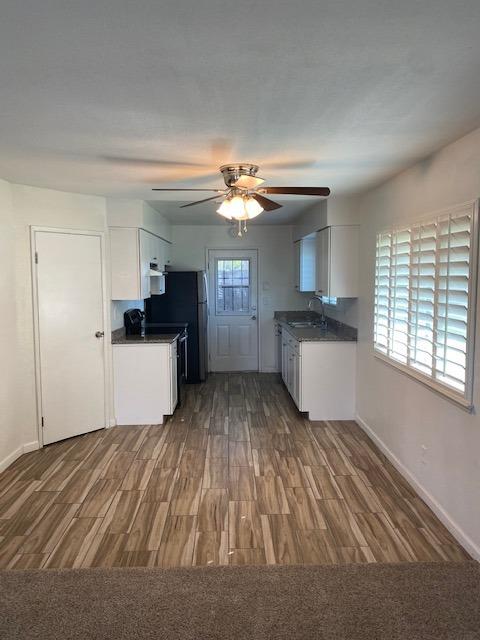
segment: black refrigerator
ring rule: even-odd
[[[186,383],[197,383],[205,380],[207,376],[208,362],[207,329],[208,307],[208,294],[206,274],[204,271],[167,271],[165,278],[165,293],[161,295],[152,295],[151,298],[145,300],[145,325],[160,323],[188,323],[187,331],[188,335],[187,350],[187,368]]]

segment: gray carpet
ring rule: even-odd
[[[406,640],[433,639],[471,640],[480,638],[480,567],[476,562],[467,563],[363,565],[298,567],[219,567],[163,570],[159,569],[108,569],[13,571],[0,572],[0,635],[2,639],[83,640],[126,639],[231,640],[245,638],[260,640],[300,639],[357,640]]]

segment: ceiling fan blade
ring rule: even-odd
[[[210,188],[152,188],[152,191],[190,191],[190,192],[194,191],[201,192],[199,191],[210,192],[215,192],[219,194],[224,192],[222,190]]]
[[[223,197],[224,194],[218,194],[215,196],[211,197],[200,200],[183,205],[180,206],[180,208],[184,208],[200,204],[209,201],[214,200],[220,197]]]
[[[241,175],[237,181],[235,182],[233,186],[243,189],[247,189],[248,190],[253,189],[264,183],[265,181],[264,179],[257,176]]]
[[[254,193],[250,195],[258,202],[265,211],[272,211],[282,207],[283,206],[269,199],[258,193]]]
[[[179,161],[164,159],[153,159],[137,158],[117,156],[102,156],[102,159],[112,163],[133,165],[146,166],[155,166],[159,167],[163,166],[178,167],[208,167],[212,166],[212,164],[183,161]]]
[[[261,189],[261,192],[272,194],[306,195],[321,196],[325,197],[330,195],[330,189],[325,187],[266,187]]]

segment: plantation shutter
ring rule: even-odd
[[[376,353],[413,372],[424,381],[429,380],[436,388],[448,390],[450,395],[464,404],[471,404],[473,337],[474,300],[476,277],[476,207],[470,204],[445,213],[432,219],[379,233],[376,242],[374,325],[374,345]]]

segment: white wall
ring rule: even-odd
[[[431,497],[438,510],[473,552],[480,558],[480,417],[476,414],[471,415],[405,375],[374,358],[372,345],[373,335],[374,260],[376,233],[394,221],[409,221],[424,214],[480,197],[480,129],[447,147],[378,188],[363,195],[359,202],[361,216],[359,329],[357,385],[357,410],[360,417]],[[480,348],[476,349],[474,402],[477,412],[480,408]],[[480,343],[480,310],[479,306],[476,338],[478,347]],[[422,457],[422,446],[428,448]]]
[[[14,217],[12,191],[11,185],[0,179],[0,287],[1,315],[4,319],[3,329],[0,334],[0,471],[4,468],[19,455],[23,452],[23,435],[17,417],[16,389],[17,385],[17,320],[15,304],[15,243],[13,223]]]
[[[135,199],[109,198],[106,201],[107,223],[109,227],[137,227],[142,228],[155,234],[167,241],[171,241],[171,225],[167,218],[153,208],[147,203],[141,200]]]
[[[358,327],[358,300],[355,298],[338,299],[336,305],[324,304],[324,312],[326,316],[334,319],[356,328]],[[306,308],[313,295],[313,292],[304,292],[299,294],[302,298],[301,309]],[[313,304],[312,309],[318,313],[321,313],[321,305],[319,301],[315,300]]]
[[[299,218],[295,222],[293,226],[293,237],[295,241],[298,240],[327,226],[327,200],[322,200],[305,210]]]
[[[246,235],[241,238],[233,237],[229,234],[229,225],[203,226],[176,226],[172,227],[173,246],[172,251],[172,268],[183,269],[201,270],[206,268],[206,249],[242,248],[249,249],[258,249],[258,281],[259,303],[258,307],[260,350],[260,370],[265,371],[276,371],[276,351],[273,316],[274,310],[284,310],[305,309],[305,302],[302,297],[294,288],[294,271],[293,264],[294,260],[292,226],[251,225]]]
[[[338,196],[331,195],[327,200],[322,200],[308,208],[303,213],[295,222],[293,229],[293,233],[294,241],[302,238],[327,226],[359,224],[359,205],[358,198],[352,195]]]
[[[123,315],[126,310],[130,308],[138,308],[144,311],[144,300],[139,300],[129,301],[124,300],[120,301],[111,301],[111,327],[112,331],[124,327],[124,320]]]

